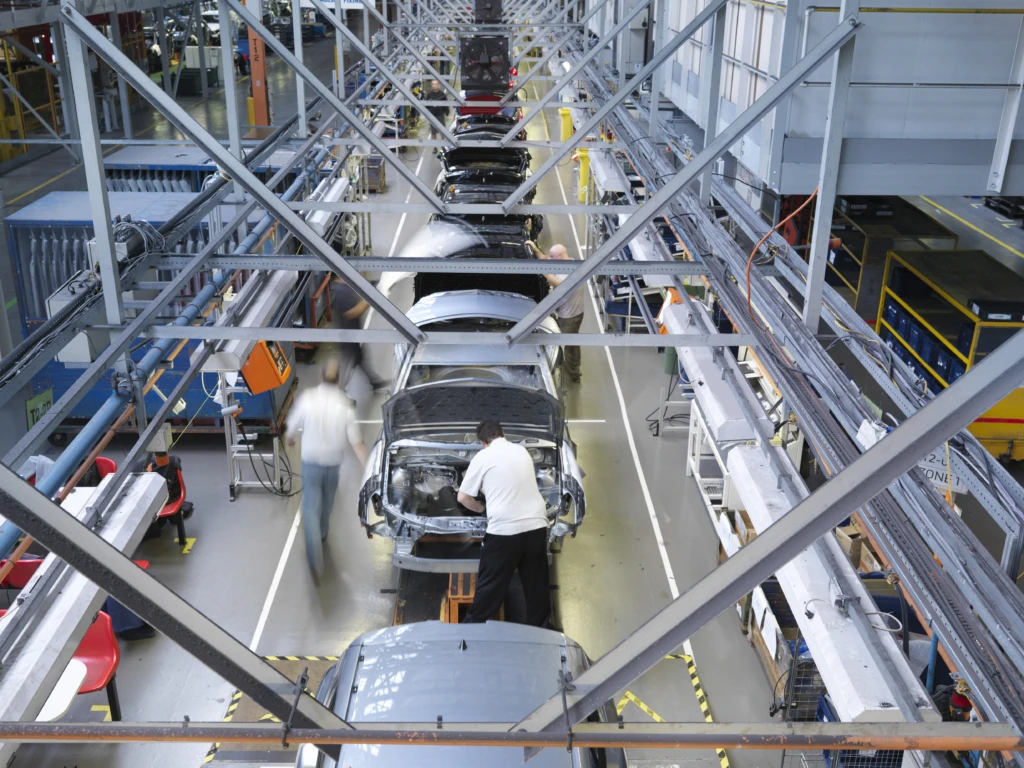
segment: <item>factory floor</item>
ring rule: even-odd
[[[657,406],[661,387],[667,384],[660,357],[652,350],[583,348],[583,384],[570,388],[566,398],[570,428],[586,473],[587,519],[576,540],[567,540],[554,565],[556,616],[563,630],[596,659],[716,566],[718,542],[693,481],[683,476],[687,436],[681,431],[657,438],[649,433],[646,418]],[[143,544],[137,555],[150,561],[150,572],[261,655],[337,655],[360,633],[392,623],[396,575],[390,564],[391,542],[366,539],[355,520],[358,469],[350,463],[343,477],[327,549],[327,574],[318,589],[309,575],[297,513],[299,497],[284,499],[246,488],[232,504],[228,497],[226,456],[221,438],[185,437],[176,448],[196,511],[187,528],[192,545],[185,555],[170,534]],[[123,644],[117,682],[125,721],[220,720],[226,714],[234,688],[170,641],[162,636]],[[772,692],[731,608],[692,638],[693,656],[714,719],[747,723],[767,719]],[[41,768],[76,765],[80,768],[195,767],[208,759],[208,745],[127,745],[23,746],[15,763]],[[668,721],[699,721],[704,718],[685,661],[667,659],[628,688],[633,695],[621,713],[627,721],[651,721],[651,713]],[[32,172],[4,180],[6,199],[19,206],[52,189],[84,188],[81,171],[73,170],[38,190],[29,189],[52,169],[66,166],[66,159],[54,154]],[[379,215],[373,219],[374,253],[396,256],[427,217]],[[541,244],[565,243],[576,257],[583,221],[549,215]],[[720,763],[713,750],[691,753],[630,752],[637,765]],[[571,164],[539,183],[538,202],[561,203],[575,188]],[[440,167],[432,154],[409,151],[401,157],[425,182],[432,182]],[[103,695],[80,696],[68,720],[103,720]],[[281,117],[288,113],[290,78],[271,60],[271,83]],[[741,768],[776,765],[778,753],[733,752],[728,759]],[[389,187],[380,200],[412,200],[408,184],[389,172]],[[270,765],[224,749],[210,757],[210,764]],[[380,346],[369,352],[373,367],[384,375],[390,372],[391,348]],[[404,279],[389,289],[393,300],[404,309],[411,304],[411,283]],[[318,42],[305,54],[327,72],[331,45]],[[557,130],[557,117],[531,125],[532,138],[546,138]],[[149,136],[171,135],[165,125],[149,114],[135,118],[141,123],[152,120]],[[596,304],[589,303],[583,331],[597,332]],[[131,443],[114,442],[104,454],[119,460]],[[207,102],[189,108],[216,122],[216,109]],[[297,367],[303,386],[316,378],[315,368]],[[367,444],[374,442],[380,425],[363,424]],[[23,410],[12,402],[11,422],[23,424]],[[375,315],[369,327],[385,327]]]
[[[718,542],[692,479],[683,476],[687,436],[683,430],[654,438],[645,419],[658,407],[661,388],[667,384],[660,357],[650,348],[583,349],[583,384],[568,389],[566,403],[570,427],[586,477],[587,518],[576,539],[567,540],[554,565],[556,615],[561,628],[597,659],[716,566]],[[299,497],[281,498],[250,488],[229,502],[227,461],[221,437],[185,437],[176,447],[196,514],[188,521],[189,551],[184,555],[170,532],[143,544],[137,555],[150,561],[152,574],[261,655],[337,656],[357,635],[392,623],[396,575],[390,564],[391,542],[366,538],[356,523],[355,506],[359,472],[352,459],[344,474],[327,547],[327,574],[318,588],[307,568],[297,510]],[[117,682],[125,721],[216,721],[226,716],[234,688],[168,639],[161,637],[123,644]],[[699,677],[714,719],[725,722],[766,721],[773,692],[731,608],[691,639]],[[192,768],[204,764],[261,765],[225,748],[210,756],[209,745],[108,745],[22,746],[14,764],[45,768],[75,765],[81,768]],[[627,721],[697,721],[705,719],[684,662],[668,658],[632,685],[622,716]],[[1,179],[5,216],[54,189],[84,189],[84,175],[60,151]],[[427,216],[381,214],[373,222],[374,255],[398,255]],[[573,256],[582,256],[583,220],[548,215],[540,247],[563,242]],[[278,120],[294,112],[294,81],[280,60],[272,58],[267,69]],[[719,764],[714,752],[629,752],[636,765]],[[538,203],[561,203],[574,193],[573,164],[567,163],[538,185]],[[218,135],[224,135],[224,111],[216,93],[210,100],[180,100],[187,109]],[[7,448],[24,430],[24,405],[14,400],[0,414],[0,448]],[[770,768],[781,763],[779,752],[730,751],[729,763],[740,768]],[[176,135],[164,119],[148,111],[135,115],[136,136],[167,138]],[[440,168],[429,152],[410,150],[400,157],[429,185]],[[329,79],[333,50],[330,40],[307,46],[306,64]],[[67,720],[103,720],[104,696],[80,696]],[[407,184],[390,171],[388,190],[377,199],[390,202],[416,201]],[[384,376],[390,372],[391,347],[381,346],[370,350],[371,367]],[[545,139],[558,132],[556,117],[530,124],[530,138]],[[399,280],[388,291],[403,310],[411,304],[411,281]],[[588,303],[583,332],[599,331],[593,300]],[[120,460],[131,442],[118,439],[105,454]],[[368,446],[380,431],[372,416],[362,427]],[[316,369],[297,365],[301,386],[316,380]],[[0,284],[12,285],[6,254],[0,260]],[[378,315],[371,317],[369,327],[385,328]]]

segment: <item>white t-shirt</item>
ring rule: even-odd
[[[485,497],[487,518],[487,534],[507,536],[547,527],[546,505],[537,485],[534,463],[526,448],[498,437],[472,459],[461,484],[460,491],[475,498],[482,490]]]
[[[341,466],[344,457],[346,439],[353,446],[359,444],[362,440],[349,399],[336,384],[322,383],[299,394],[287,418],[287,433],[291,435],[301,431],[301,457],[303,462],[324,466]]]

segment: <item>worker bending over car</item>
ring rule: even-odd
[[[527,624],[545,627],[550,615],[549,578],[547,552],[548,522],[545,502],[538,489],[534,464],[526,448],[506,440],[501,424],[494,420],[482,420],[475,431],[483,447],[470,462],[457,496],[458,502],[476,513],[484,512],[486,507],[475,498],[482,493],[486,503],[487,526],[483,543],[473,602],[465,619],[465,623],[482,623],[497,617],[514,573],[518,569],[525,597]]]

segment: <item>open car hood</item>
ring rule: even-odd
[[[456,147],[442,150],[441,160],[444,170],[449,173],[478,170],[482,171],[501,170],[511,171],[517,174],[523,174],[528,167],[531,157],[528,151],[515,148],[480,147]]]
[[[383,432],[387,446],[399,439],[428,438],[441,432],[474,433],[477,424],[484,419],[497,419],[510,435],[535,436],[558,444],[564,431],[564,410],[562,404],[550,394],[533,388],[513,384],[467,379],[426,384],[405,389],[388,399],[383,406]]]

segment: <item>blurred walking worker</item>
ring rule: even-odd
[[[323,366],[321,383],[299,394],[287,418],[286,435],[289,446],[295,446],[296,434],[301,433],[301,468],[302,490],[301,511],[305,535],[307,557],[314,577],[318,582],[323,572],[323,544],[328,534],[330,517],[339,483],[347,443],[351,446],[362,465],[366,464],[366,452],[350,401],[339,386],[339,365],[337,360],[331,359]]]
[[[556,320],[561,334],[575,334],[579,332],[584,318],[585,283],[565,298],[555,311]],[[581,352],[579,346],[563,346],[563,375],[575,384],[581,382]],[[570,256],[565,246],[558,244],[551,247],[548,254],[544,254],[531,240],[526,243],[539,259],[569,260]],[[552,288],[559,286],[567,276],[549,274],[545,276],[548,283]]]

